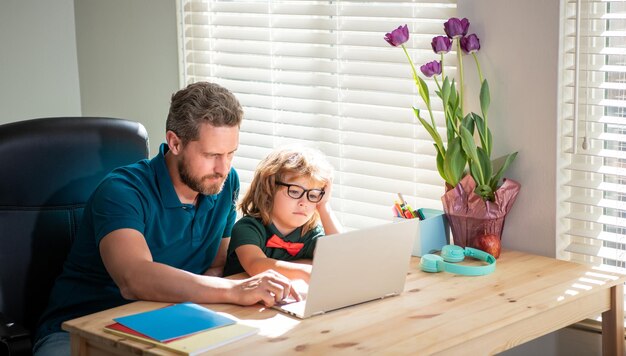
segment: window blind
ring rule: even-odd
[[[563,54],[564,68],[562,83],[563,104],[561,135],[561,154],[563,165],[560,169],[561,178],[560,201],[564,213],[560,218],[564,229],[560,235],[558,254],[560,258],[595,264],[606,268],[626,271],[626,128],[626,3],[619,1],[570,0],[565,3],[565,12]]]
[[[456,0],[404,1],[219,1],[179,0],[182,84],[205,80],[219,83],[234,92],[244,107],[245,117],[241,129],[240,146],[233,164],[240,174],[243,192],[248,187],[258,162],[276,147],[286,144],[299,144],[317,148],[326,154],[336,171],[333,189],[333,207],[345,227],[358,228],[379,224],[392,218],[391,206],[400,191],[413,207],[441,208],[440,198],[444,191],[444,183],[437,171],[434,150],[430,137],[415,118],[411,106],[426,109],[418,96],[406,58],[400,49],[391,47],[383,40],[384,34],[407,23],[410,30],[409,53],[417,65],[438,59],[430,47],[431,38],[442,33],[443,23],[456,13]],[[450,53],[446,59],[446,70],[455,70],[455,53]],[[434,108],[440,129],[445,126],[441,106]]]

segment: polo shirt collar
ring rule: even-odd
[[[300,240],[302,233],[302,226],[301,226],[297,228],[286,236],[280,233],[273,223],[269,223],[269,229],[271,233],[276,235],[286,241],[288,241],[295,242]]]
[[[165,154],[169,151],[169,147],[166,143],[162,143],[159,149],[159,154],[152,159],[151,164],[155,170],[157,183],[162,202],[166,208],[175,208],[180,207],[183,205],[175,191],[165,160]]]

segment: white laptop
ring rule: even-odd
[[[403,291],[413,246],[418,227],[418,218],[404,221],[380,225],[373,227],[323,237],[318,240],[312,265],[312,271],[305,300],[276,306],[274,308],[300,318],[306,318],[333,310],[377,299],[398,295]]]

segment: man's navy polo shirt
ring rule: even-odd
[[[42,317],[36,339],[60,330],[60,325],[64,321],[131,302],[122,297],[119,289],[105,269],[99,251],[99,244],[103,237],[115,230],[125,228],[135,229],[143,234],[150,249],[154,261],[201,275],[211,266],[223,237],[229,237],[236,218],[235,203],[238,199],[239,179],[234,167],[230,172],[220,193],[216,195],[198,195],[197,206],[181,203],[175,191],[163,157],[168,150],[167,144],[162,144],[158,155],[151,160],[143,160],[131,165],[116,169],[104,178],[86,204],[83,219],[61,274],[57,279],[53,288],[47,309]],[[176,289],[176,284],[170,287]]]

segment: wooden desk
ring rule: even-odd
[[[624,342],[623,327],[623,286],[626,276],[598,271],[588,266],[512,251],[503,251],[494,274],[478,277],[468,277],[443,273],[429,274],[418,270],[419,258],[412,258],[404,293],[399,296],[346,308],[304,320],[300,320],[260,306],[243,307],[221,304],[208,305],[211,309],[228,313],[261,330],[258,334],[213,350],[211,354],[249,354],[268,355],[301,353],[310,354],[359,354],[363,353],[469,355],[494,354],[601,313],[603,317],[603,332],[602,339],[604,355],[622,355]],[[165,354],[162,350],[103,332],[103,327],[112,322],[112,318],[154,309],[165,304],[150,302],[137,302],[69,321],[63,324],[63,328],[71,333],[73,355],[114,354]]]

